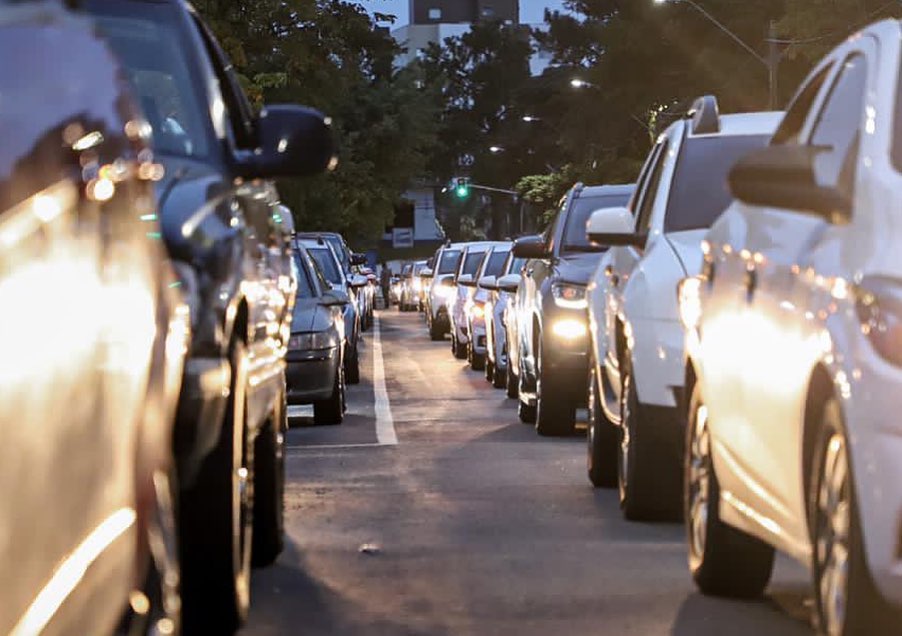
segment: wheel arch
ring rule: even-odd
[[[801,449],[802,453],[801,464],[802,468],[803,492],[806,498],[806,516],[809,526],[811,519],[811,502],[807,501],[811,488],[812,463],[820,434],[821,422],[824,406],[829,398],[835,394],[834,382],[828,369],[823,363],[819,363],[813,370],[810,377],[806,394],[804,407],[802,441]]]

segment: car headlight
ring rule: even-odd
[[[289,349],[298,350],[310,350],[329,349],[337,346],[337,341],[334,335],[329,331],[322,331],[318,332],[297,334],[291,336],[289,340]]]
[[[552,287],[552,295],[556,305],[563,308],[576,309],[587,309],[586,288],[583,286],[562,283],[555,283]]]
[[[861,329],[879,355],[888,362],[897,366],[902,366],[902,281],[881,277],[867,277],[855,289],[856,296],[855,300],[857,313],[861,324]]]
[[[685,328],[690,331],[696,329],[700,323],[702,311],[700,292],[702,281],[700,277],[689,277],[680,281],[677,288],[678,302],[680,319]]]
[[[441,284],[437,286],[433,286],[436,295],[447,300],[455,295],[456,291],[455,287],[450,284]]]
[[[474,303],[470,302],[466,308],[467,312],[472,319],[484,319],[485,315],[485,308],[483,304],[479,303]]]
[[[552,326],[552,333],[559,338],[570,341],[584,337],[587,333],[587,327],[584,321],[570,318],[556,320]]]
[[[422,284],[420,279],[414,279],[412,285],[414,291],[418,292],[422,289]]]

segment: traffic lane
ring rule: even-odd
[[[289,454],[286,523],[289,545],[276,566],[256,573],[248,634],[280,634],[298,631],[316,634],[724,634],[804,634],[809,613],[807,573],[792,562],[780,558],[767,598],[754,602],[734,602],[703,597],[695,592],[687,573],[683,528],[675,524],[638,524],[622,521],[615,492],[592,490],[585,477],[584,438],[539,439],[532,428],[518,423],[513,403],[451,356],[448,343],[431,343],[415,315],[382,313],[382,335],[389,395],[399,441],[397,447],[296,448]],[[372,364],[363,368],[368,379]]]

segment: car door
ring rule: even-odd
[[[599,286],[605,300],[604,328],[606,348],[603,364],[604,379],[606,384],[604,395],[615,398],[605,403],[606,411],[618,418],[621,387],[620,362],[621,346],[618,341],[622,334],[621,326],[623,302],[623,292],[642,256],[643,250],[632,246],[616,246],[609,249],[602,266],[604,275]],[[634,198],[636,223],[635,228],[636,233],[648,233],[660,193],[666,191],[668,184],[664,181],[666,161],[673,141],[667,136],[662,136],[656,144],[649,157],[644,187]]]

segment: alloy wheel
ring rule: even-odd
[[[629,486],[628,481],[630,448],[631,438],[630,423],[632,418],[630,393],[632,389],[632,379],[630,373],[625,373],[623,379],[623,384],[621,394],[621,424],[620,428],[621,436],[619,447],[619,481],[620,499],[622,503],[626,498],[626,492]]]
[[[703,404],[699,404],[695,414],[694,429],[691,438],[689,451],[688,480],[689,526],[690,547],[694,555],[699,559],[704,553],[707,539],[708,513],[710,502],[711,469],[710,446],[710,438],[707,424],[708,418],[707,407]]]
[[[815,555],[819,577],[819,593],[825,621],[824,629],[827,634],[834,635],[842,634],[845,626],[850,560],[850,530],[851,516],[850,487],[848,473],[848,459],[844,440],[839,433],[834,433],[827,442],[821,469],[821,479],[817,494],[815,534]]]

